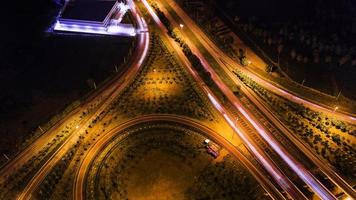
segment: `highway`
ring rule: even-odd
[[[122,80],[117,80],[115,79],[111,82],[110,82],[103,87],[94,91],[92,95],[88,97],[85,101],[81,102],[80,106],[69,113],[63,118],[57,122],[49,129],[41,134],[35,141],[31,143],[21,151],[5,164],[4,164],[0,170],[0,183],[3,183],[8,176],[25,163],[34,155],[35,155],[46,146],[48,142],[52,140],[58,134],[68,126],[71,130],[70,134],[75,131],[75,127],[88,118],[93,114],[89,114],[81,119],[80,115],[84,112],[88,113],[89,110],[102,104],[103,100],[110,96],[114,90],[117,85],[122,83]],[[111,83],[115,81],[117,83]],[[120,76],[120,74],[117,75]]]
[[[313,105],[314,103],[306,101],[275,86],[253,74],[237,63],[218,48],[210,39],[182,9],[172,0],[164,0],[171,6],[184,23],[196,36],[199,41],[214,58],[229,77],[235,84],[240,85],[242,90],[248,97],[280,130],[287,135],[290,140],[299,148],[300,148],[311,161],[324,172],[325,175],[347,194],[356,199],[356,192],[331,166],[327,164],[316,155],[301,141],[272,113],[258,96],[254,95],[254,92],[243,84],[240,81],[232,71],[236,66],[249,76],[256,82],[270,90],[276,90],[280,92],[288,99],[297,100],[294,102]],[[336,114],[343,119],[353,119],[351,120],[345,120],[353,123],[355,122],[353,116],[346,116],[342,113],[335,113],[334,110],[329,110],[317,105],[313,106],[310,106],[312,109],[332,115]],[[267,140],[274,137],[272,135]],[[183,38],[189,38],[188,36]]]
[[[271,194],[271,196],[276,198],[279,199],[283,199],[283,196],[277,191],[273,185],[269,184],[270,189],[266,190]],[[76,183],[80,182],[79,183],[84,181],[86,175],[82,170],[75,174],[77,174]],[[218,109],[219,107],[219,111],[222,111],[220,106],[217,103],[217,102],[216,98],[212,96],[209,91],[209,98],[212,102],[215,107],[216,105]],[[80,191],[84,188],[82,188],[78,190],[77,189],[75,190],[74,199],[78,199],[83,198],[82,194],[84,193],[82,192],[76,192]],[[297,196],[301,198],[298,199],[306,199],[306,198],[292,185],[291,189],[296,190],[299,192],[293,196]],[[88,166],[90,159],[86,158],[85,158],[81,166]],[[190,71],[195,74],[195,78],[199,78],[196,72]],[[90,152],[85,155],[94,156],[94,154]],[[83,184],[76,184],[77,186],[75,187],[82,187]],[[278,171],[279,175],[277,176],[282,176],[282,172]],[[291,182],[287,179],[283,179],[283,180],[289,183]],[[204,91],[208,91],[209,89],[205,86],[204,85],[205,89]],[[223,116],[226,118],[228,116],[225,112]],[[104,138],[105,137],[109,137],[111,135],[105,134]],[[183,54],[181,51],[181,55],[185,58]],[[200,78],[199,80],[196,81],[202,82]],[[185,61],[186,63],[190,63],[186,60]],[[263,177],[265,180],[265,176],[260,176]],[[261,185],[265,185],[267,184],[263,184]],[[173,43],[173,44],[177,45],[174,43]],[[98,140],[101,141],[101,139]],[[289,192],[292,193],[292,191]],[[93,148],[96,149],[98,148]],[[262,153],[264,152],[259,152]]]
[[[258,132],[268,143],[280,156],[297,175],[322,199],[336,199],[336,197],[322,184],[300,163],[289,154],[287,150],[276,141],[272,134],[265,130],[265,128],[260,125],[254,117],[252,113],[250,113],[231,91],[221,80],[215,72],[210,65],[202,55],[200,51],[189,39],[187,36],[183,37],[186,42],[191,49],[194,54],[196,54],[202,63],[206,70],[210,72],[212,78],[216,84],[225,95],[241,114],[242,113],[244,117],[246,117],[253,126]],[[178,23],[175,23],[170,15],[165,11],[166,17],[172,22],[173,27],[178,27]],[[150,8],[146,1],[146,8],[150,10]],[[152,12],[149,10],[150,14]]]
[[[242,90],[253,102],[266,116],[282,133],[286,135],[288,139],[296,145],[301,152],[306,155],[309,160],[312,161],[315,166],[319,169],[337,186],[347,194],[352,197],[356,199],[355,192],[352,186],[343,179],[335,170],[333,166],[328,163],[328,161],[324,160],[314,153],[308,145],[306,144],[278,119],[272,111],[268,107],[265,102],[260,99],[250,88],[246,87],[241,87]]]
[[[143,19],[137,14],[135,6],[133,3],[130,4],[132,13],[138,25],[138,30],[141,30],[137,33],[138,35],[138,47],[135,52],[133,56],[133,60],[129,68],[121,78],[110,87],[115,89],[109,97],[102,103],[100,107],[91,118],[82,123],[76,131],[70,135],[70,136],[61,146],[47,161],[41,168],[33,177],[22,192],[20,194],[17,199],[31,199],[31,194],[38,186],[43,180],[53,167],[66,153],[76,142],[81,134],[83,134],[84,130],[89,126],[91,122],[107,109],[110,104],[115,100],[120,93],[130,82],[126,77],[134,77],[140,69],[148,51],[149,41],[149,34],[147,31],[147,25]]]
[[[17,169],[24,163],[28,161],[28,159],[39,152],[48,142],[52,140],[60,129],[63,128],[63,123],[68,120],[69,121],[78,113],[80,113],[80,109],[76,109],[70,113],[63,119],[61,120],[52,127],[38,138],[35,142],[32,143],[7,163],[0,169],[0,183],[3,183],[7,177]]]
[[[147,25],[140,12],[136,7],[132,0],[127,0],[137,25],[137,46],[127,71],[117,79],[96,92],[94,96],[78,108],[74,110],[5,165],[0,171],[0,183],[6,180],[9,175],[35,155],[67,125],[72,123],[72,128],[69,136],[53,154],[44,163],[16,199],[31,199],[33,193],[58,162],[78,140],[92,122],[103,114],[124,89],[128,86],[141,68],[149,48],[149,34]],[[199,129],[240,159],[247,168],[273,199],[285,199],[272,182],[235,147],[218,133],[189,118],[172,115],[147,115],[130,120],[107,132],[94,143],[86,153],[75,179],[73,197],[75,199],[85,199],[85,180],[90,164],[101,148],[111,141],[115,134],[129,127],[152,121],[164,121],[175,122]],[[261,110],[268,116],[278,128],[287,134],[290,139],[306,153],[309,158],[319,165],[324,172],[331,179],[351,197],[353,190],[346,189],[349,185],[328,166],[326,165],[303,144],[283,125],[263,103],[257,96],[241,83],[231,71],[234,67],[239,66],[243,72],[261,84],[266,85],[269,90],[285,95],[298,103],[306,101],[305,105],[317,110],[330,113],[330,110],[295,96],[258,77],[242,68],[219,49],[172,0],[166,0],[173,7],[187,26],[198,35],[199,40],[234,82],[242,85],[242,90],[251,100]],[[253,140],[244,130],[237,126],[229,110],[224,107],[208,86],[206,86],[201,78],[192,66],[177,43],[168,36],[166,29],[146,0],[141,0],[156,24],[161,31],[163,36],[175,50],[180,60],[191,74],[214,107],[242,140],[247,147],[278,185],[294,199],[308,199],[304,195],[273,161]],[[276,141],[272,134],[261,125],[251,111],[247,109],[218,76],[196,46],[191,40],[186,40],[187,44],[200,59],[204,67],[211,73],[211,77],[222,92],[241,114],[271,146],[303,181],[322,199],[336,199],[331,192],[320,183],[308,170],[289,154],[287,150]],[[356,118],[338,112],[331,112],[349,122],[355,123]],[[87,111],[92,105],[96,105],[96,111],[80,119],[81,113]],[[170,17],[172,24],[178,24]]]
[[[257,180],[266,191],[270,194],[272,198],[277,199],[285,199],[279,191],[275,189],[274,185],[266,178],[265,174],[261,173],[249,160],[249,159],[245,157],[241,151],[233,145],[227,140],[218,133],[207,127],[203,125],[197,121],[190,118],[180,116],[159,114],[155,114],[151,115],[141,116],[130,120],[110,130],[103,136],[92,145],[85,156],[82,162],[76,175],[75,181],[73,185],[73,200],[85,200],[85,193],[86,179],[90,167],[92,162],[101,149],[110,143],[116,134],[128,128],[133,126],[137,126],[146,122],[175,122],[179,124],[185,125],[201,131],[201,133],[212,139],[220,145],[227,149],[230,153],[237,157],[246,167]]]
[[[243,140],[245,144],[252,153],[259,161],[265,168],[279,185],[282,188],[294,199],[307,199],[304,195],[274,163],[265,153],[262,149],[257,146],[249,136],[245,133],[234,123],[235,119],[232,119],[229,113],[219,102],[215,96],[205,84],[201,85],[202,89],[209,98],[214,106],[221,114],[226,121],[235,132]],[[199,77],[198,73],[194,70],[184,54],[181,49],[175,41],[168,36],[166,27],[163,25],[156,14],[150,6],[145,0],[140,1],[143,3],[153,19],[160,29],[161,29],[162,33],[161,35],[165,36],[170,43],[178,54],[179,58],[187,69],[190,72],[197,83],[204,83],[204,81]],[[238,101],[235,95],[219,80],[219,84],[224,90],[224,94],[229,98],[235,98],[236,101]],[[214,81],[220,79],[213,73],[211,73],[212,77]],[[202,61],[202,59],[198,54],[198,56]],[[194,52],[196,51],[192,49]]]
[[[123,83],[125,79],[120,78],[122,74],[120,73],[112,80],[106,83],[104,86],[97,89],[86,99],[82,101],[80,106],[69,113],[63,118],[57,122],[51,127],[40,135],[37,139],[22,150],[10,160],[1,167],[0,172],[0,183],[3,183],[8,176],[25,163],[34,155],[35,155],[50,141],[66,127],[70,124],[72,124],[71,129],[75,131],[75,127],[88,118],[94,114],[90,114],[86,117],[80,118],[80,115],[84,112],[88,112],[91,107],[98,106],[103,103],[103,101],[109,97],[117,87],[119,85]],[[143,25],[141,30],[147,30],[147,26]],[[66,6],[68,1],[66,1],[64,6]],[[141,63],[143,62],[143,58],[141,58]],[[143,19],[138,19],[141,21]]]
[[[172,7],[180,18],[181,18],[185,25],[189,27],[195,34],[199,36],[198,38],[203,46],[208,50],[210,54],[218,54],[217,59],[222,61],[230,66],[230,71],[234,70],[236,67],[243,72],[248,76],[261,85],[267,89],[296,103],[302,104],[316,111],[323,112],[334,116],[344,121],[355,124],[356,120],[355,114],[346,114],[342,112],[336,111],[335,112],[335,108],[330,108],[323,105],[319,105],[309,100],[302,98],[296,94],[292,94],[292,93],[285,89],[275,85],[268,81],[253,73],[249,70],[241,66],[240,64],[233,60],[218,48],[210,39],[186,13],[172,0],[167,0],[168,4]]]

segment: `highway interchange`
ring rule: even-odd
[[[203,65],[211,74],[213,80],[232,106],[227,109],[211,88],[204,84],[202,79],[192,66],[177,43],[167,35],[167,30],[146,0],[141,0],[136,3],[142,4],[139,10],[135,2],[127,1],[137,26],[137,47],[129,64],[128,70],[118,78],[99,89],[93,96],[50,129],[0,169],[0,183],[4,183],[8,177],[36,154],[54,138],[66,127],[70,126],[68,136],[55,152],[44,162],[19,194],[16,199],[32,199],[32,192],[36,190],[53,168],[85,132],[88,126],[93,125],[92,121],[100,120],[102,114],[107,110],[123,89],[129,85],[143,66],[146,57],[149,51],[150,35],[149,27],[146,22],[147,16],[141,15],[143,5],[153,21],[150,25],[156,27],[159,31],[160,35],[175,51],[174,53],[194,79],[220,115],[244,144],[250,152],[273,180],[266,177],[259,167],[255,167],[247,157],[227,137],[192,119],[180,116],[155,114],[128,120],[100,136],[84,155],[85,159],[80,163],[80,167],[76,174],[73,186],[73,199],[85,199],[85,180],[88,168],[91,162],[102,146],[107,144],[115,133],[128,127],[150,121],[171,121],[197,128],[201,130],[241,160],[251,173],[273,199],[286,199],[279,187],[293,199],[308,199],[271,157],[260,146],[246,129],[239,126],[241,122],[235,123],[236,117],[233,113],[238,113],[240,120],[247,124],[253,132],[263,139],[266,144],[279,156],[320,199],[336,199],[333,193],[320,182],[300,161],[295,159],[286,147],[281,144],[264,124],[260,123],[260,118],[237,97],[217,73],[193,41],[186,39],[188,45],[199,58]],[[189,38],[189,34],[194,33],[200,42],[232,81],[236,84],[242,86],[241,90],[249,99],[270,121],[276,127],[289,138],[295,146],[299,148],[314,165],[321,169],[323,173],[351,198],[356,198],[355,190],[328,165],[324,163],[286,128],[251,90],[243,85],[232,71],[237,68],[271,91],[293,101],[307,106],[314,110],[335,115],[339,118],[351,123],[356,123],[355,117],[347,114],[335,111],[301,98],[265,80],[242,67],[222,52],[173,0],[162,0],[169,4],[181,19],[176,19],[172,17],[162,4],[159,4],[161,9],[166,15],[174,26],[178,27],[180,23],[184,23],[185,28],[189,28],[192,32],[181,31],[185,38]]]
[[[166,0],[179,16],[184,24],[191,29],[193,34],[199,35],[198,39],[205,48],[215,59],[219,63],[221,67],[237,85],[242,85],[242,89],[244,93],[248,95],[248,96],[259,109],[264,109],[263,113],[268,115],[269,119],[272,120],[273,118],[273,124],[278,125],[281,130],[285,133],[291,132],[284,128],[282,124],[278,122],[277,118],[275,117],[265,109],[263,107],[260,102],[262,101],[253,96],[252,92],[247,90],[249,89],[240,83],[236,77],[232,72],[235,66],[237,67],[249,76],[253,78],[254,80],[270,90],[295,102],[310,106],[312,109],[317,110],[331,114],[335,114],[333,110],[329,110],[325,108],[308,101],[295,96],[280,88],[278,88],[270,83],[253,74],[235,62],[220,50],[206,35],[203,31],[199,29],[191,19],[180,9],[178,5],[171,0]],[[332,179],[338,185],[345,189],[348,194],[353,194],[354,192],[351,186],[344,181],[329,167],[323,163],[315,156],[313,156],[303,144],[299,142],[298,144],[298,148],[303,149],[303,152],[308,153],[309,158],[320,168],[326,173],[328,177]],[[355,122],[355,118],[351,116],[341,113],[337,113],[339,117],[343,119],[353,123]],[[273,140],[271,135],[265,137],[266,140]],[[264,130],[263,136],[268,135],[268,131]],[[197,53],[202,61],[204,59],[201,54]],[[246,112],[241,110],[242,104],[238,108],[242,113]],[[289,134],[288,138],[293,138],[292,135],[294,134]],[[256,129],[263,129],[257,126],[254,125]],[[209,63],[206,60],[206,64],[208,67]],[[208,70],[212,73],[212,68]],[[276,140],[273,143],[277,144]],[[190,46],[194,44],[188,45]]]

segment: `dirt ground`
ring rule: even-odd
[[[145,200],[185,199],[185,191],[191,187],[194,182],[195,177],[201,172],[206,164],[210,163],[208,160],[198,159],[193,162],[193,159],[188,163],[183,161],[178,157],[172,157],[169,153],[158,150],[152,151],[141,160],[139,162],[136,167],[129,170],[129,173],[132,174],[128,182],[127,189],[128,187],[128,199]]]

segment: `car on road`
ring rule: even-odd
[[[213,141],[212,143],[209,139],[205,139],[207,140],[204,140],[204,144],[207,146],[205,146],[207,150],[207,152],[215,158],[217,158],[219,156],[219,152],[221,148],[221,147],[216,144]]]
[[[219,155],[219,153],[215,151],[208,146],[207,148],[207,152],[215,158],[217,158]]]

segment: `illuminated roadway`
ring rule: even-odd
[[[18,199],[31,199],[32,192],[36,190],[36,189],[55,165],[67,152],[78,139],[83,131],[83,129],[89,125],[90,121],[98,116],[112,101],[117,95],[119,91],[123,89],[126,85],[125,86],[125,78],[115,82],[114,86],[110,87],[110,91],[108,95],[110,95],[93,115],[83,122],[81,122],[79,128],[74,130],[69,137],[47,161],[41,167],[18,197]],[[146,29],[147,27],[144,21],[137,13],[133,11],[135,17],[139,25],[139,30],[143,31],[139,38],[139,53],[135,54],[134,57],[138,61],[131,65],[129,74],[124,74],[127,82],[134,77],[142,63],[147,51],[148,45],[148,33]],[[246,164],[251,172],[252,170],[256,178],[272,197],[279,199],[283,199],[283,197],[273,184],[251,164]],[[43,135],[40,140],[38,140],[34,143],[40,143],[37,141],[43,141],[44,145],[48,141],[45,136],[50,135],[53,131],[55,135],[55,133],[55,126],[54,129]],[[31,151],[32,148],[28,148],[29,149],[24,151],[20,154],[25,156],[23,157],[30,157],[36,153]],[[71,121],[70,114],[68,117],[63,119],[58,126],[62,125],[65,121]],[[14,159],[12,163],[16,163],[16,165],[21,165],[18,161],[22,159]],[[10,163],[5,167],[9,169],[4,171],[11,171]],[[84,108],[79,111],[73,113],[80,113],[85,110]],[[107,92],[107,88],[102,94]],[[209,100],[214,97],[209,96]],[[132,9],[135,9],[132,3]],[[41,147],[40,144],[36,146]],[[245,158],[246,162],[249,161]],[[23,159],[25,163],[26,159]]]
[[[12,172],[25,163],[34,155],[36,155],[42,148],[46,146],[48,142],[55,138],[66,125],[69,124],[65,122],[73,122],[72,129],[70,134],[72,134],[79,131],[74,129],[76,125],[80,127],[83,124],[88,121],[89,116],[94,116],[94,114],[84,117],[84,119],[80,120],[79,115],[84,112],[87,112],[89,107],[94,104],[98,102],[102,104],[105,99],[112,95],[115,89],[124,82],[124,79],[115,79],[108,82],[105,86],[98,89],[94,91],[92,95],[82,102],[80,106],[69,113],[63,118],[57,122],[51,127],[40,135],[35,141],[31,143],[27,146],[14,157],[1,167],[0,172],[0,183],[2,183]],[[147,25],[143,25],[138,31],[143,31],[147,29]],[[60,12],[64,9],[68,2],[66,0],[64,5]],[[141,63],[143,60],[143,55],[140,61]],[[142,49],[143,44],[140,44]],[[142,21],[141,17],[139,20]]]
[[[317,156],[297,138],[294,135],[291,131],[284,126],[282,122],[275,117],[273,113],[267,109],[262,100],[259,99],[258,96],[254,95],[249,88],[242,84],[235,74],[233,74],[227,65],[232,66],[239,66],[239,69],[250,76],[255,81],[264,87],[277,93],[278,94],[298,103],[302,103],[310,107],[315,110],[333,115],[352,123],[355,123],[355,118],[351,116],[334,112],[334,110],[330,110],[300,98],[283,90],[260,78],[242,67],[218,48],[210,39],[178,5],[172,0],[165,0],[183,21],[186,26],[196,35],[199,41],[214,58],[225,72],[237,85],[242,85],[241,89],[258,108],[266,114],[281,131],[286,134],[291,141],[300,148],[311,161],[317,166],[341,189],[347,194],[356,199],[356,193],[354,189],[327,164]],[[201,56],[197,56],[202,60],[205,59]],[[188,36],[183,38],[189,38]],[[183,31],[184,35],[185,31]]]
[[[149,34],[147,31],[147,25],[143,19],[137,14],[136,9],[133,3],[130,3],[132,13],[135,18],[138,25],[138,30],[140,30],[138,33],[138,46],[137,50],[133,56],[134,61],[127,72],[123,75],[120,81],[116,82],[113,87],[115,90],[110,96],[101,106],[91,118],[82,124],[76,132],[71,134],[70,136],[64,143],[47,161],[38,171],[33,177],[22,192],[20,194],[17,199],[31,199],[31,194],[38,186],[43,180],[53,167],[66,153],[77,141],[81,133],[83,133],[85,128],[89,126],[90,122],[94,119],[109,106],[118,95],[122,89],[126,87],[130,82],[128,81],[122,81],[127,77],[134,77],[137,73],[141,66],[147,54],[149,42]]]
[[[149,41],[149,35],[146,24],[142,17],[136,11],[135,5],[130,1],[131,11],[138,25],[138,47],[133,56],[134,60],[128,71],[117,81],[113,84],[109,86],[96,97],[92,101],[102,99],[104,95],[108,97],[101,104],[99,109],[92,115],[88,119],[81,122],[79,128],[72,133],[55,153],[54,153],[34,176],[17,199],[30,199],[32,193],[43,180],[53,167],[62,157],[67,151],[77,140],[80,135],[93,119],[106,109],[119,93],[122,89],[126,87],[129,82],[128,80],[135,76],[140,68],[143,61],[147,53]],[[244,141],[248,147],[260,161],[265,168],[272,174],[275,179],[288,194],[299,199],[305,199],[305,197],[275,165],[267,158],[263,151],[257,147],[251,141],[238,127],[236,127],[228,112],[220,105],[215,97],[207,86],[201,85],[210,100],[213,104],[220,112],[229,124]],[[18,166],[30,159],[37,152],[51,140],[48,138],[54,137],[57,132],[64,122],[71,121],[76,115],[87,109],[82,106],[79,110],[76,110],[62,120],[50,130],[44,134],[32,144],[1,169],[0,174],[0,184],[4,178]],[[266,183],[261,185],[263,185],[272,196],[278,197],[280,193]],[[249,113],[241,107],[238,107],[241,113],[252,122],[254,118],[249,117]],[[229,99],[235,97],[227,87],[223,90]],[[187,66],[190,66],[183,53],[178,51],[179,56]],[[219,87],[223,87],[216,75],[212,73],[212,77]],[[151,11],[150,13],[160,28],[164,28],[157,18]],[[193,74],[193,77],[201,81],[196,72],[189,67],[189,71]],[[202,58],[202,56],[197,54],[201,59],[205,67],[209,66]],[[169,39],[173,46],[180,48],[173,40]],[[256,178],[263,183],[263,177]],[[253,126],[260,127],[257,124]],[[142,2],[147,4],[147,1]],[[252,174],[258,174],[258,172]]]
[[[18,199],[31,199],[31,194],[38,186],[43,180],[53,167],[65,154],[68,150],[77,140],[81,132],[83,132],[83,129],[88,126],[90,121],[94,118],[98,116],[112,101],[117,95],[119,91],[125,87],[124,81],[121,80],[119,86],[110,97],[103,104],[96,112],[93,117],[89,119],[85,122],[81,124],[80,128],[76,132],[76,134],[72,133],[72,134],[58,150],[54,153],[52,157],[47,160],[47,161],[32,179],[23,191],[19,196]],[[144,50],[140,52],[133,58],[138,58],[138,62],[130,68],[130,73],[123,76],[127,78],[126,81],[131,80],[137,72],[146,54],[148,46],[148,33],[146,29],[147,27],[144,21],[135,11],[134,4],[131,4],[132,11],[139,25],[139,29],[143,31],[139,37],[139,47],[145,46],[140,50]],[[252,174],[259,174],[256,178],[261,182],[263,187],[267,187],[267,191],[271,194],[270,195],[279,199],[283,199],[283,197],[268,180],[265,176],[257,171],[252,164],[249,164],[249,170],[253,170],[256,172]],[[212,98],[211,96],[208,98]]]
[[[88,112],[88,108],[92,105],[96,103],[102,104],[103,99],[108,98],[113,92],[115,88],[123,82],[122,78],[121,80],[114,79],[103,87],[94,91],[92,95],[89,98],[82,102],[80,106],[69,113],[63,118],[57,122],[49,129],[42,133],[35,141],[31,143],[20,152],[13,158],[6,163],[0,170],[0,183],[3,183],[8,176],[16,169],[21,166],[29,160],[32,156],[37,154],[42,148],[46,146],[48,142],[55,138],[57,134],[67,126],[69,122],[73,122],[71,128],[74,129],[76,125],[80,126],[83,122],[81,121],[89,121],[86,119],[95,114],[91,114],[85,117],[81,120],[79,117],[82,112]],[[72,129],[70,134],[72,134]]]
[[[307,199],[304,195],[274,163],[265,153],[264,151],[255,144],[251,138],[238,127],[234,123],[235,120],[231,118],[228,111],[222,106],[214,95],[211,91],[206,85],[202,84],[201,86],[203,90],[210,100],[215,108],[219,111],[226,121],[235,132],[242,139],[244,143],[264,167],[271,175],[274,180],[278,183],[281,188],[289,194],[292,198],[297,199]],[[180,59],[191,74],[197,83],[203,83],[203,80],[199,76],[197,72],[193,69],[190,63],[185,56],[181,49],[175,41],[168,36],[167,31],[165,27],[161,22],[158,17],[153,10],[145,0],[140,1],[143,3],[153,19],[158,26],[162,30],[162,34],[166,37],[178,54]],[[231,97],[235,97],[233,93],[223,84],[219,85],[226,88],[224,91],[226,96]],[[213,79],[217,79],[216,75],[212,74]]]
[[[275,177],[278,177],[277,181],[284,183],[283,188],[290,194],[295,194],[291,195],[300,199],[307,199],[290,181],[277,167],[273,165],[269,165],[269,168],[266,170],[273,170],[275,174]],[[79,199],[83,198],[83,182],[85,179],[86,173],[81,169],[88,167],[89,162],[91,159],[86,157],[81,165],[82,166],[79,172],[76,173],[75,190],[73,199]],[[215,107],[223,116],[228,122],[232,122],[226,111],[223,110],[223,109],[209,89],[209,88],[204,85],[201,85],[208,96],[208,97]],[[259,180],[268,193],[273,197],[277,199],[284,199],[282,195],[276,189],[271,183],[266,184],[266,180],[264,182],[260,179],[267,179],[264,175],[256,179]],[[198,74],[190,68],[187,69],[192,73],[194,78],[198,79],[197,82],[203,83]],[[189,61],[185,58],[184,54],[180,50],[180,55],[186,65],[190,65]],[[259,152],[260,155],[266,156],[262,150],[257,148],[253,148],[255,152]],[[230,123],[228,124],[233,127],[235,131],[242,132],[233,124]],[[86,156],[94,156],[95,154],[87,152]],[[250,168],[253,165],[249,165],[248,168],[252,171],[256,169],[254,167]],[[110,137],[106,133],[104,137]],[[171,44],[176,45],[174,42]],[[97,140],[101,142],[101,139]],[[250,140],[249,143],[253,143]],[[267,162],[271,162],[269,159]],[[167,39],[169,37],[166,35]],[[97,149],[96,147],[92,149]],[[253,173],[254,174],[257,172]]]
[[[338,111],[334,111],[334,108],[330,109],[307,100],[297,96],[284,89],[274,85],[258,76],[253,73],[245,68],[241,66],[224,53],[212,42],[208,36],[206,36],[205,32],[200,29],[190,17],[186,15],[184,11],[172,0],[166,0],[184,22],[185,25],[191,29],[193,33],[197,35],[200,42],[209,52],[212,56],[213,54],[217,55],[217,60],[221,60],[230,66],[234,69],[233,67],[237,67],[256,82],[264,87],[269,90],[294,102],[307,106],[314,110],[322,112],[327,113],[345,121],[356,124],[356,117],[353,115],[343,113]]]
[[[175,122],[179,124],[186,125],[193,128],[198,130],[225,148],[242,162],[256,179],[260,182],[263,188],[275,199],[284,199],[283,195],[282,195],[266,177],[263,173],[262,173],[244,156],[242,152],[223,137],[209,128],[190,118],[180,116],[170,115],[156,114],[158,115],[152,115],[140,116],[136,118],[130,120],[116,127],[109,131],[92,145],[85,156],[76,174],[76,177],[73,186],[73,200],[84,200],[85,196],[86,178],[90,167],[92,162],[95,158],[102,148],[109,144],[116,135],[118,133],[130,127],[142,124],[146,122]]]
[[[336,197],[307,170],[304,166],[291,156],[285,148],[278,143],[272,135],[261,126],[249,111],[245,109],[241,102],[238,99],[231,91],[221,80],[217,75],[210,65],[205,59],[195,45],[189,41],[188,37],[184,38],[188,45],[191,49],[193,53],[197,55],[203,65],[205,69],[211,73],[211,77],[219,88],[242,115],[249,120],[249,121],[257,131],[268,143],[275,151],[298,176],[322,199],[336,199]],[[153,10],[148,4],[145,0],[141,1],[144,3],[149,12],[153,17],[156,22],[160,27],[164,29],[163,26],[156,15]],[[266,164],[266,157],[262,157],[259,153],[254,155],[260,160],[261,164]],[[287,191],[292,189],[291,188],[283,186],[287,182],[280,182],[280,186]],[[291,190],[295,192],[289,194],[296,199],[301,199],[292,196],[297,191]],[[245,134],[241,134],[237,131],[241,138],[245,137]],[[249,146],[250,150],[257,147],[253,146]],[[228,123],[234,121],[227,119]],[[279,179],[280,177],[276,175],[275,179]],[[170,17],[167,13],[166,17],[169,19]],[[232,128],[236,128],[233,123]],[[178,27],[177,24],[173,27]],[[248,144],[245,140],[245,144],[249,145]],[[270,161],[268,164],[272,164]]]

